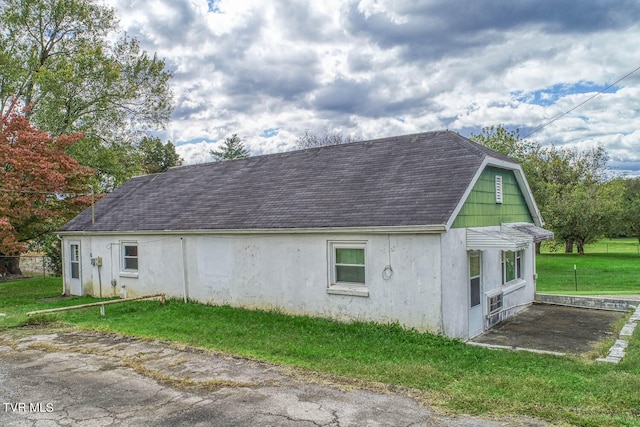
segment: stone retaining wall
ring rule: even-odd
[[[593,296],[594,297],[584,296],[556,295],[550,294],[545,294],[535,293],[535,302],[576,307],[594,309],[598,309],[616,311],[633,311],[636,307],[640,306],[640,301],[621,298]]]

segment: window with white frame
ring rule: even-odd
[[[518,279],[523,279],[523,266],[524,250],[519,250],[517,251],[502,251],[502,285],[507,284]]]
[[[364,296],[368,296],[368,292],[366,289],[366,242],[353,242],[331,241],[328,246],[330,262],[329,283],[329,293],[335,293]]]
[[[137,242],[121,242],[121,248],[122,260],[121,264],[123,272],[131,272],[136,273],[138,270],[139,261],[138,256],[138,246]]]

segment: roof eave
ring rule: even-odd
[[[447,229],[446,224],[438,224],[436,225],[392,226],[345,227],[294,228],[226,229],[206,229],[184,230],[134,230],[120,231],[116,230],[104,231],[81,230],[77,231],[58,231],[58,236],[102,236],[125,235],[229,235],[282,234],[383,234],[439,234],[444,233]]]

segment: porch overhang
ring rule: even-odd
[[[467,250],[475,250],[496,249],[514,251],[525,249],[532,243],[537,243],[555,238],[552,232],[528,223],[506,223],[501,225],[499,230],[488,228],[468,228],[466,237],[467,245]]]
[[[554,233],[532,224],[526,223],[506,223],[501,225],[501,231],[508,234],[512,234],[517,233],[527,235],[531,237],[534,243],[539,243],[546,240],[552,240],[554,237]]]
[[[531,238],[525,235],[518,236],[514,234],[510,234],[496,230],[492,230],[468,228],[466,234],[467,246],[467,250],[477,250],[496,249],[514,251],[526,249],[531,242]]]

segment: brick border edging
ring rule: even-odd
[[[619,338],[610,349],[609,352],[605,358],[600,358],[596,359],[596,362],[612,363],[616,364],[620,362],[624,356],[629,340],[633,334],[637,324],[640,320],[640,306],[638,306],[625,325],[624,325],[619,334]]]

